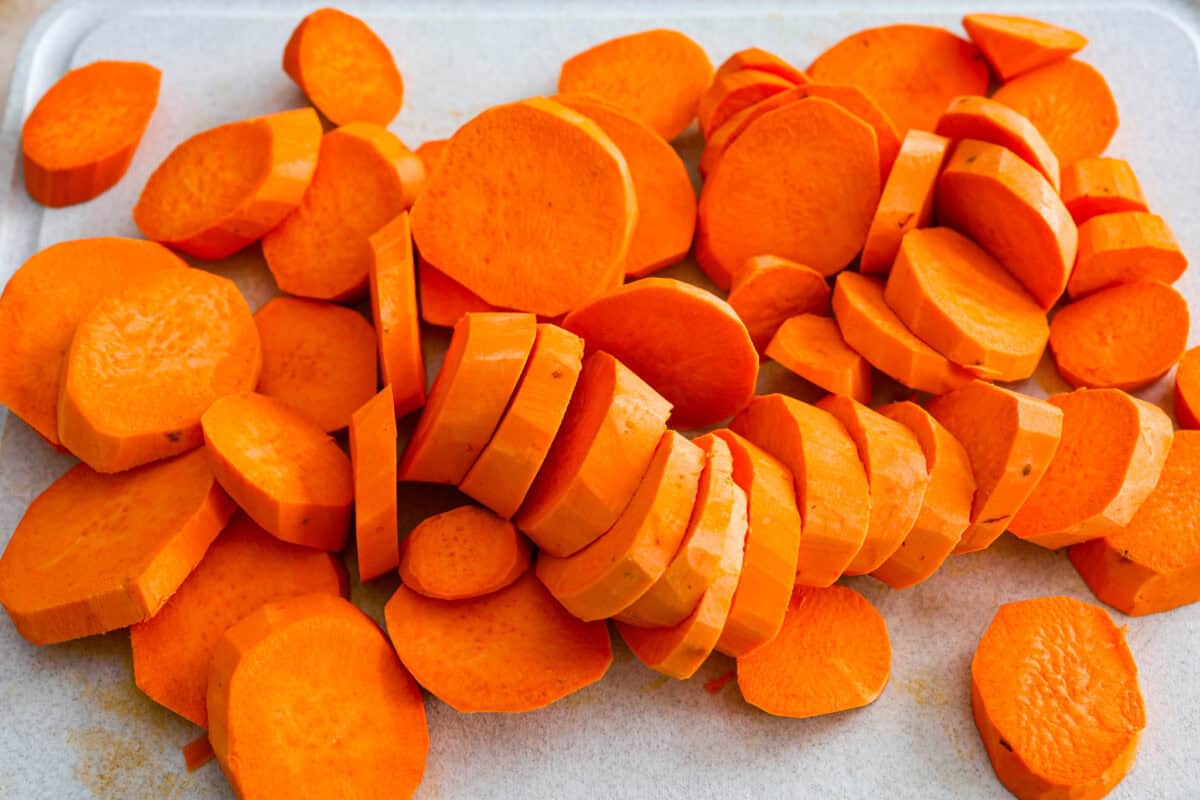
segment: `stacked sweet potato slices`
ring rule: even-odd
[[[963,21],[969,40],[939,28],[906,24],[860,30],[821,53],[805,70],[759,47],[729,56],[716,69],[697,42],[674,30],[649,30],[599,44],[564,61],[553,97],[530,97],[483,110],[449,137],[410,149],[386,128],[401,110],[405,84],[386,44],[359,19],[327,8],[300,22],[283,51],[283,67],[315,107],[269,113],[202,132],[179,144],[150,177],[132,213],[145,240],[91,237],[52,246],[28,259],[0,296],[0,403],[78,463],[30,505],[0,558],[0,600],[20,635],[41,646],[129,627],[137,685],[151,698],[207,730],[212,751],[241,798],[410,795],[420,783],[429,743],[421,688],[462,713],[536,710],[601,679],[613,660],[607,619],[647,668],[689,679],[714,651],[737,659],[737,683],[746,701],[773,715],[808,718],[872,704],[890,677],[891,647],[884,618],[841,577],[869,574],[896,590],[922,583],[953,555],[987,549],[1005,531],[1069,557],[1099,599],[1131,616],[1200,600],[1200,431],[1176,430],[1161,408],[1132,395],[1176,366],[1176,421],[1200,429],[1200,354],[1186,353],[1188,305],[1173,285],[1188,263],[1163,218],[1150,211],[1129,162],[1105,155],[1118,111],[1104,77],[1075,56],[1087,40],[1038,20],[970,14]],[[1056,596],[1002,606],[971,665],[975,718],[999,779],[1018,797],[1100,797],[1129,772],[1145,717],[1135,669],[1120,628],[1097,606]],[[21,140],[28,193],[43,205],[86,202],[118,182],[158,101],[154,66],[100,61],[68,73],[40,100]],[[257,243],[282,295],[253,313],[236,285],[190,263],[224,258]],[[399,531],[396,480],[453,485],[473,501]],[[387,636],[348,600],[350,576],[340,558],[353,533],[356,581],[398,574],[402,583],[386,606]],[[781,393],[757,394],[760,358],[793,372],[826,397],[814,403]],[[1003,386],[1029,379],[1048,346],[1059,374],[1075,390],[1040,399]],[[699,197],[672,140],[698,124],[703,179]],[[422,347],[423,324],[454,329],[429,390]],[[695,254],[695,282],[652,275]],[[416,415],[403,447],[397,420]]]

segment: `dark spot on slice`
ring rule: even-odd
[[[182,431],[170,431],[166,433],[166,437],[170,442],[174,443],[178,443],[182,438]]]
[[[1122,559],[1127,562],[1133,562],[1129,555],[1127,549],[1121,551],[1120,555]]]
[[[968,164],[972,164],[976,161],[978,156],[976,155],[972,155],[966,159],[966,163]]]
[[[999,744],[1009,752],[1013,752],[1013,746],[1003,738],[999,738]]]
[[[1032,471],[1032,464],[1025,464],[1022,468],[1022,476],[1026,477],[1030,475]]]
[[[1003,515],[979,521],[981,522],[978,524],[988,525],[1004,521],[1007,517],[1007,515]]]
[[[558,379],[562,377],[563,373],[561,369],[554,369],[551,374],[552,379]]]
[[[914,212],[910,212],[901,219],[898,223],[898,227],[902,229],[906,227],[910,223],[914,216]]]

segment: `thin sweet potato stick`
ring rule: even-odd
[[[383,385],[391,385],[395,416],[402,417],[424,405],[426,398],[426,378],[417,305],[416,276],[408,212],[403,212],[369,237],[369,243],[372,256],[369,268],[369,280],[372,316],[378,345],[380,374]]]
[[[397,430],[392,389],[389,385],[352,413],[349,429],[349,439],[354,482],[356,543],[359,582],[366,582],[396,569],[399,564],[398,500],[396,490]]]

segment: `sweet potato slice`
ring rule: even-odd
[[[391,386],[395,417],[402,417],[424,405],[426,398],[426,378],[418,311],[415,267],[408,213],[404,212],[369,237],[372,258],[369,268],[369,280],[372,315],[378,347],[380,372],[383,384]]]
[[[730,539],[736,539],[739,556],[727,600],[731,600],[737,582],[748,524],[746,495],[733,479],[733,457],[726,442],[713,434],[707,434],[692,441],[704,450],[707,456],[690,522],[678,549],[663,574],[647,592],[617,616],[618,621],[645,628],[669,628],[681,624],[696,608],[705,592],[721,574],[724,560],[726,574],[732,567],[725,555]],[[711,639],[714,647],[723,625],[723,619]]]
[[[491,305],[554,317],[569,311],[615,283],[622,274],[638,218],[636,191],[629,168],[617,145],[589,118],[550,99],[534,98],[487,109],[458,130],[451,140],[441,162],[413,210],[413,233],[421,256]]]
[[[1003,604],[982,638],[971,663],[973,714],[998,780],[1017,797],[1067,797],[1096,800],[1107,795],[1132,767],[1145,717],[1136,666],[1126,644],[1123,627],[1118,627],[1102,608],[1060,595]]]
[[[1079,244],[1077,260],[1067,287],[1068,293],[1073,299],[1115,284],[1149,280],[1172,283],[1179,279],[1187,268],[1188,260],[1163,217],[1145,212],[1127,211],[1096,216],[1079,225]]]
[[[871,368],[869,363],[845,342],[837,322],[830,318],[811,314],[803,314],[786,320],[778,329],[765,349],[765,355],[789,370],[831,393],[846,395],[865,403],[871,401]]]
[[[581,551],[564,558],[540,554],[536,569],[538,577],[569,613],[583,620],[598,620],[617,615],[645,594],[664,573],[685,535],[695,504],[705,459],[704,451],[677,433],[670,431],[663,434],[644,476],[628,506],[610,529]]]
[[[1122,529],[1107,536],[1073,546],[1069,551],[1071,562],[1097,598],[1129,615],[1138,616],[1166,611],[1200,600],[1200,497],[1195,490],[1200,474],[1200,432],[1179,430],[1175,435],[1157,484],[1128,524]]]
[[[1062,307],[1051,322],[1049,343],[1058,371],[1072,387],[1137,389],[1158,380],[1181,358],[1187,343],[1190,318],[1186,299],[1171,286],[1156,281],[1114,285]]]
[[[448,144],[449,139],[435,139],[431,140],[427,140],[417,147],[414,151],[422,161],[427,176],[431,176],[434,170],[440,163],[442,157]]]
[[[550,451],[514,522],[547,554],[562,557],[573,555],[594,541],[613,525],[629,503],[665,430],[671,404],[611,355],[599,351],[587,357],[570,403]]]
[[[832,395],[818,403],[817,407],[830,413],[844,426],[854,442],[866,472],[870,494],[869,522],[866,539],[845,572],[850,575],[871,573],[884,564],[900,547],[915,525],[929,481],[925,456],[914,434],[905,426],[848,397]]]
[[[57,407],[62,368],[76,327],[99,299],[157,275],[161,271],[187,268],[187,264],[163,246],[156,243],[117,237],[103,237],[61,242],[36,253],[12,275],[0,296],[0,329],[6,332],[0,344],[0,403],[33,428],[52,445],[59,446]]]
[[[186,579],[234,511],[234,505],[215,482],[202,453],[196,452],[117,475],[100,475],[84,465],[75,466],[38,496],[29,506],[0,557],[0,600],[18,632],[33,644],[51,644],[122,628],[154,616]]]
[[[1087,39],[1078,33],[1046,22],[1024,17],[977,13],[964,16],[961,24],[1000,78],[1006,81],[1023,72],[1067,58],[1087,45]]]
[[[511,518],[521,506],[546,458],[564,417],[581,372],[584,344],[578,336],[554,325],[543,324],[538,326],[536,337],[523,374],[495,432],[459,485],[459,489],[505,519]]]
[[[463,600],[490,594],[507,587],[527,572],[531,561],[531,549],[529,543],[510,522],[476,506],[462,506],[425,519],[404,540],[400,562],[400,577],[409,589],[423,596],[445,600]]]
[[[135,222],[145,236],[198,258],[223,259],[265,236],[299,206],[315,173],[322,136],[321,122],[311,109],[298,109],[223,125],[195,135],[176,147],[150,176],[133,212]]]
[[[971,506],[975,490],[975,479],[967,453],[961,444],[924,409],[912,402],[900,402],[878,409],[885,416],[906,426],[916,437],[924,454],[929,479],[916,522],[896,552],[871,574],[894,589],[908,588],[931,576],[954,550],[970,523]]]
[[[203,728],[209,726],[206,699],[209,665],[214,647],[224,632],[264,604],[318,591],[345,597],[348,592],[348,577],[340,560],[329,554],[283,542],[266,533],[245,515],[237,514],[211,545],[201,561],[170,599],[153,617],[130,627],[130,637],[135,683],[151,699]]]
[[[1016,277],[1043,309],[1051,308],[1065,290],[1077,252],[1078,238],[1075,224],[1051,184],[1036,170],[1010,151],[998,145],[972,140],[962,140],[955,148],[938,182],[935,213],[940,224],[956,229],[979,244]]]
[[[299,86],[316,108],[336,126],[358,121],[387,126],[401,110],[404,93],[403,79],[386,44],[360,19],[334,8],[324,8],[307,15],[292,33],[283,53],[283,69]]]
[[[343,598],[328,594],[309,594],[263,606],[228,630],[214,649],[207,699],[212,747],[227,779],[238,797],[289,800],[315,796],[412,797],[423,776],[429,741],[423,700],[419,689],[373,621]]]
[[[774,457],[731,430],[724,429],[714,432],[727,443],[733,456],[733,478],[748,498],[748,525],[741,569],[726,621],[717,644],[717,650],[732,657],[744,655],[774,638],[782,623],[796,575],[796,565],[802,526],[792,473]]]
[[[67,72],[40,99],[22,128],[21,141],[25,186],[31,197],[44,206],[62,207],[90,200],[115,185],[125,173],[156,107],[161,79],[161,71],[149,64],[127,61],[99,61]]]
[[[1047,470],[1059,445],[1063,423],[1063,410],[1042,400],[978,381],[931,399],[925,408],[964,446],[970,460],[976,484],[971,514],[971,527],[965,531],[955,553],[969,553],[985,549],[1004,532],[1010,520],[1023,504]]]
[[[750,257],[734,276],[727,302],[744,324],[755,346],[761,353],[780,326],[789,318],[803,314],[829,315],[831,291],[823,276],[809,267],[771,255]]]
[[[746,535],[744,499],[742,494],[741,525],[730,528],[720,553],[713,580],[703,592],[691,613],[679,623],[669,628],[645,628],[618,622],[617,627],[626,643],[642,663],[655,670],[681,680],[690,678],[712,652],[726,625],[733,596],[739,581],[744,557],[743,547]]]
[[[1115,158],[1091,158],[1078,160],[1063,169],[1061,176],[1061,198],[1076,222],[1079,226],[1094,216],[1127,211],[1144,211],[1148,210],[1139,182],[1128,162]]]
[[[589,352],[602,351],[612,354],[673,404],[672,424],[684,428],[702,428],[729,417],[745,406],[753,394],[758,374],[758,356],[743,323],[729,305],[714,294],[674,279],[648,278],[619,287],[578,308],[566,317],[562,326],[584,338]]]
[[[891,648],[885,620],[861,594],[847,587],[832,586],[825,588],[795,587],[780,635],[757,651],[738,658],[737,669],[738,686],[747,702],[772,715],[797,718],[805,718],[838,712],[869,705],[880,696],[890,676]]]
[[[417,425],[402,456],[398,471],[399,480],[455,484],[462,481],[496,430],[521,377],[537,334],[536,319],[528,314],[484,313],[468,315],[460,319]]]
[[[1060,186],[1060,171],[1057,157],[1035,126],[1018,112],[998,101],[978,96],[961,96],[953,99],[938,121],[935,132],[954,141],[966,139],[988,142],[1008,149],[1039,171],[1057,192]]]
[[[788,80],[795,84],[808,83],[808,76],[801,70],[777,55],[758,47],[750,47],[735,52],[719,65],[716,71],[717,76],[742,70],[751,69],[771,73]]]
[[[795,86],[795,82],[772,73],[755,69],[742,69],[715,75],[713,80],[700,99],[697,110],[697,116],[702,134],[708,138],[733,115],[769,97]]]
[[[842,575],[860,550],[868,534],[870,499],[867,477],[853,440],[842,424],[828,412],[790,397],[775,394],[757,397],[731,424],[731,428],[779,459],[794,475],[799,506],[803,511],[803,531],[800,539],[795,584],[828,587]]]
[[[713,78],[713,67],[703,48],[678,30],[653,29],[610,39],[571,57],[562,64],[557,87],[557,92],[591,94],[646,122],[667,140],[673,139],[687,128],[695,117],[700,98]]]
[[[1191,429],[1200,429],[1200,348],[1192,348],[1184,353],[1179,361],[1175,376],[1174,393],[1175,418],[1180,428]]]
[[[354,484],[355,534],[359,582],[366,582],[397,569],[399,561],[398,503],[396,489],[397,430],[391,386],[387,385],[352,414],[349,430],[349,437]]]
[[[80,321],[65,359],[58,408],[58,429],[62,445],[98,472],[116,472],[201,446],[200,417],[216,399],[228,394],[253,389],[260,375],[261,357],[259,337],[248,306],[232,281],[200,270],[173,268],[98,301]]]
[[[582,114],[595,122],[620,150],[626,161],[635,191],[637,210],[637,222],[630,241],[624,274],[629,277],[641,277],[682,260],[690,250],[696,222],[697,198],[685,165],[679,156],[666,140],[647,124],[603,102],[584,95],[558,95],[555,101]]]
[[[1081,159],[1098,157],[1103,153],[1119,124],[1118,110],[1108,85],[1101,73],[1088,64],[1074,59],[1064,59],[1026,72],[1001,86],[992,98],[1014,109],[1030,120],[1041,133],[1056,155],[1061,166],[1066,167]]]
[[[950,148],[950,141],[942,136],[918,130],[909,130],[901,144],[890,173],[885,183],[866,238],[860,260],[860,271],[864,273],[885,273],[889,271],[904,236],[911,230],[928,226],[932,217],[936,181]]]
[[[878,137],[866,122],[831,101],[813,97],[785,105],[758,118],[728,147],[705,183],[700,197],[696,257],[700,265],[718,287],[728,289],[734,272],[750,257],[768,253],[803,263],[828,276],[844,268],[860,251],[880,195]]]
[[[1017,537],[1053,550],[1111,534],[1128,524],[1156,485],[1171,446],[1173,426],[1169,416],[1158,407],[1115,389],[1080,390],[1051,397],[1047,401],[1064,412],[1060,444],[1044,475],[1008,526]]]
[[[610,638],[604,621],[584,622],[572,616],[556,601],[531,571],[512,584],[497,592],[469,600],[449,601],[425,597],[402,585],[384,609],[388,631],[400,659],[425,689],[459,712],[525,712],[545,707],[601,679],[612,662]]]
[[[906,235],[887,281],[885,300],[903,323],[917,336],[952,361],[986,378],[1004,381],[1020,381],[1031,376],[1040,361],[1050,333],[1044,312],[1023,287],[998,262],[967,238],[947,227],[915,230]]]
[[[263,395],[246,393],[226,396],[212,404],[202,419],[206,448],[213,473],[222,487],[255,522],[281,540],[329,551],[341,551],[348,535],[354,496],[352,464],[339,447],[316,425],[287,405]]]
[[[816,58],[807,71],[814,81],[855,85],[878,103],[904,134],[910,129],[932,130],[940,114],[953,97],[961,95],[981,95],[986,93],[989,79],[988,70],[977,49],[970,43],[941,28],[920,25],[896,24],[861,30],[839,41]]]
[[[459,283],[450,278],[423,259],[419,259],[417,266],[421,315],[421,319],[428,324],[441,327],[454,327],[463,316],[469,313],[491,312],[499,310]]]
[[[281,400],[309,418],[327,432],[342,431],[349,425],[352,414],[375,394],[378,383],[375,330],[356,311],[332,304],[292,297],[280,297],[267,302],[253,316],[261,340],[262,368],[257,387],[259,393]]]
[[[426,181],[422,161],[383,126],[357,121],[328,132],[321,140],[316,170],[298,208],[263,238],[263,254],[280,289],[291,294],[325,300],[354,301],[367,294],[372,254],[369,237],[411,205]]]
[[[972,381],[972,375],[934,350],[908,329],[886,302],[884,286],[876,280],[859,273],[844,272],[838,276],[833,293],[833,311],[843,338],[849,346],[877,369],[912,389],[934,393],[943,393]]]

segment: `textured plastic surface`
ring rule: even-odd
[[[641,667],[617,638],[615,666],[603,681],[545,710],[525,715],[459,715],[435,700],[428,701],[432,745],[421,798],[976,798],[1008,797],[993,775],[970,716],[969,662],[976,643],[1000,602],[1058,592],[1093,599],[1064,556],[1005,537],[986,553],[953,558],[931,581],[898,593],[866,577],[847,581],[871,599],[887,619],[895,651],[891,682],[880,701],[863,710],[807,721],[772,719],[743,703],[734,683],[711,695],[702,684],[732,669],[732,661],[716,656],[689,682],[672,682]],[[339,4],[365,17],[392,47],[406,80],[405,107],[393,128],[411,145],[447,134],[489,104],[552,91],[562,59],[608,36],[658,26],[675,26],[702,41],[716,62],[740,47],[759,44],[804,65],[823,48],[855,29],[895,21],[941,24],[955,30],[965,10],[1025,12],[1079,29],[1092,40],[1082,56],[1108,75],[1123,121],[1109,152],[1132,161],[1153,210],[1167,217],[1187,254],[1200,255],[1200,150],[1195,147],[1195,122],[1200,116],[1200,75],[1195,34],[1200,9],[1184,3],[861,2],[720,0],[468,3],[410,1]],[[260,0],[157,3],[87,0],[58,6],[41,19],[23,46],[0,136],[0,284],[35,250],[64,239],[103,234],[137,235],[129,212],[148,174],[174,144],[198,130],[226,121],[303,104],[303,98],[279,67],[283,46],[294,24],[316,4]],[[230,794],[215,764],[187,774],[179,749],[197,735],[197,729],[149,701],[134,687],[125,632],[39,650],[20,639],[7,619],[0,619],[0,798],[229,798]],[[91,203],[58,210],[40,208],[24,194],[18,147],[20,126],[36,100],[65,69],[101,58],[143,59],[164,70],[161,103],[125,179]],[[1194,743],[1200,732],[1200,606],[1128,622],[1130,646],[1139,664],[1149,719],[1135,770],[1111,796],[1115,798],[1194,798],[1200,795],[1200,764]],[[21,422],[9,416],[0,439],[0,543],[6,542],[29,501],[72,462],[53,452]],[[254,247],[242,256],[204,266],[235,278],[257,306],[275,291]],[[447,491],[401,486],[402,529],[459,499]],[[385,578],[355,596],[375,617],[397,582]],[[1041,394],[1066,389],[1047,360],[1026,389]],[[1200,270],[1194,267],[1179,285],[1200,308]],[[447,338],[437,333],[427,340],[432,375]],[[1142,395],[1169,405],[1169,383],[1161,382]],[[768,368],[762,386],[796,386]],[[700,141],[693,133],[679,143],[695,159]],[[686,265],[672,272],[694,278]]]

